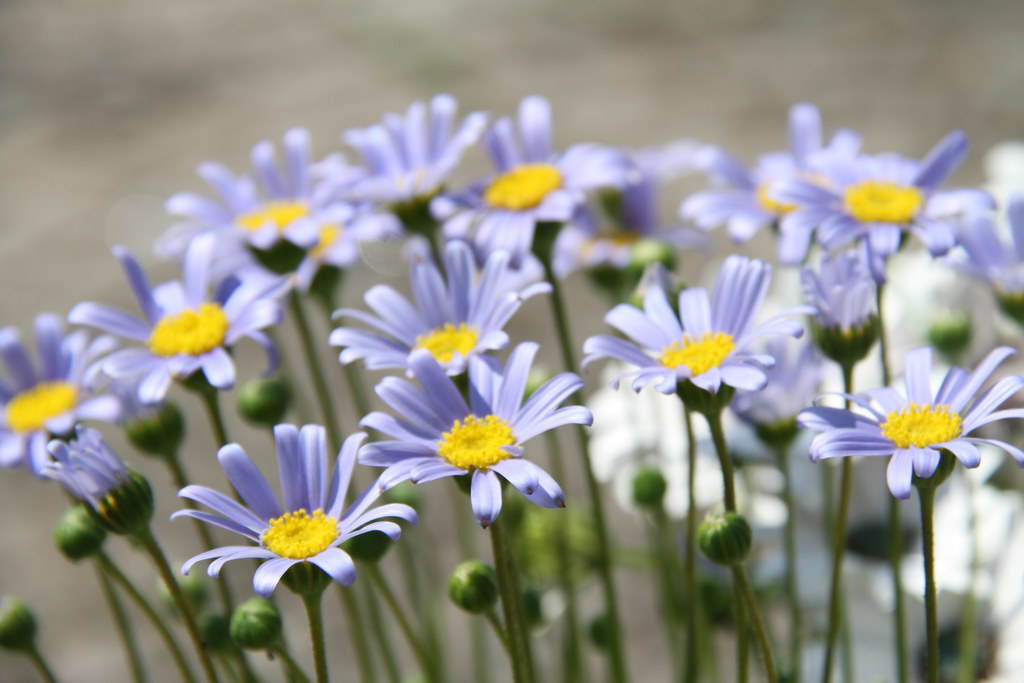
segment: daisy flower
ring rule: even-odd
[[[956,220],[959,215],[994,209],[992,198],[982,191],[968,189],[940,191],[939,187],[959,165],[967,154],[968,142],[964,133],[957,131],[944,138],[921,162],[896,155],[862,156],[844,162],[831,164],[825,173],[828,182],[793,178],[778,184],[773,192],[779,200],[797,207],[781,219],[779,257],[784,264],[794,265],[804,261],[813,233],[824,250],[832,251],[860,239],[866,240],[869,256],[883,262],[899,249],[904,231],[912,232],[922,240],[933,255],[943,255],[954,245]]]
[[[481,271],[477,270],[471,248],[465,242],[454,240],[447,243],[445,249],[445,269],[448,281],[430,259],[413,264],[410,277],[415,305],[389,286],[377,285],[366,292],[364,299],[377,316],[353,309],[339,309],[334,317],[349,317],[375,328],[373,332],[346,326],[333,331],[329,339],[331,345],[344,347],[338,358],[344,365],[361,358],[368,369],[406,368],[409,353],[417,349],[426,349],[452,376],[465,371],[467,360],[471,355],[505,347],[509,341],[503,327],[526,299],[536,294],[551,291],[548,283],[537,283],[518,291],[508,291],[509,258],[505,252],[492,252]]]
[[[765,353],[777,361],[768,372],[768,382],[762,390],[754,392],[748,391],[737,392],[729,407],[742,421],[755,427],[769,428],[791,423],[795,434],[795,419],[799,412],[815,397],[826,374],[826,369],[822,357],[813,344],[801,342],[795,350],[784,338],[774,337],[765,344]]]
[[[531,251],[536,223],[541,222],[564,223],[570,221],[586,199],[587,192],[604,187],[620,187],[627,181],[630,170],[621,152],[593,144],[575,145],[559,156],[554,153],[551,146],[552,128],[550,105],[546,99],[535,96],[522,100],[518,114],[518,137],[512,120],[506,117],[499,119],[484,137],[487,150],[499,174],[460,193],[436,197],[431,206],[434,215],[445,221],[444,231],[447,238],[471,239],[476,249],[483,255],[499,250],[509,251],[515,266]]]
[[[419,386],[395,377],[387,377],[375,388],[379,396],[406,419],[399,419],[382,412],[373,412],[360,423],[396,439],[367,445],[359,456],[362,464],[386,468],[378,482],[383,489],[407,480],[417,484],[448,476],[471,475],[471,505],[477,521],[485,528],[496,519],[502,507],[501,475],[530,501],[547,508],[565,507],[562,489],[544,470],[522,457],[526,440],[564,424],[592,424],[592,413],[582,406],[556,407],[584,384],[572,373],[561,373],[542,385],[524,402],[524,391],[538,344],[522,343],[513,350],[503,372],[494,359],[473,355],[468,364],[469,404],[428,350],[414,350],[408,362]]]
[[[374,484],[346,507],[345,503],[359,447],[366,435],[362,433],[352,434],[344,442],[331,475],[324,428],[308,424],[300,429],[283,423],[275,427],[274,432],[282,498],[277,497],[268,482],[243,449],[238,444],[229,444],[218,450],[218,459],[232,486],[244,504],[240,504],[232,497],[203,486],[191,485],[181,489],[178,495],[204,505],[214,512],[186,509],[173,513],[172,518],[191,517],[243,536],[257,545],[225,546],[200,553],[183,564],[182,573],[186,575],[196,562],[213,560],[206,573],[216,578],[226,562],[238,559],[265,560],[254,573],[253,588],[261,597],[270,597],[285,571],[302,562],[315,565],[340,584],[349,586],[355,579],[355,569],[351,557],[339,547],[346,540],[368,532],[381,532],[396,541],[402,530],[391,518],[417,523],[416,512],[407,505],[395,503],[370,507],[380,497],[381,489]]]
[[[102,371],[113,378],[144,374],[139,386],[139,398],[146,403],[156,403],[164,397],[172,379],[184,379],[201,369],[210,385],[222,389],[232,389],[235,379],[235,366],[228,349],[245,336],[263,345],[270,359],[270,371],[276,364],[276,353],[270,339],[259,330],[280,323],[284,314],[278,300],[291,284],[291,278],[255,278],[239,282],[232,278],[221,285],[212,299],[208,296],[211,261],[215,244],[213,236],[204,236],[193,241],[185,255],[183,281],[172,281],[152,289],[142,267],[126,249],[115,247],[114,254],[121,264],[133,292],[145,317],[141,320],[123,311],[103,304],[88,302],[77,304],[67,317],[71,322],[95,327],[145,345],[120,349],[101,361]]]
[[[999,440],[969,436],[975,429],[1000,420],[1024,417],[1024,409],[996,410],[1008,399],[1024,387],[1024,378],[1016,375],[1006,377],[979,395],[979,391],[1000,363],[1016,352],[1008,347],[1000,347],[991,352],[972,373],[958,367],[951,367],[935,392],[931,386],[932,349],[924,346],[907,354],[905,366],[906,395],[893,388],[883,388],[857,394],[850,399],[866,413],[820,406],[805,409],[797,419],[800,426],[824,432],[810,444],[811,460],[859,455],[868,456],[891,456],[887,470],[888,486],[893,495],[902,499],[909,498],[914,474],[923,478],[931,477],[940,463],[940,450],[949,451],[967,467],[974,468],[980,463],[979,443],[1005,450],[1024,467],[1024,452],[1015,446]]]
[[[33,362],[17,330],[11,326],[0,329],[0,353],[7,367],[8,380],[0,382],[0,467],[26,466],[32,474],[39,476],[43,466],[51,461],[46,446],[51,436],[70,436],[77,421],[89,419],[115,423],[120,417],[121,402],[113,395],[95,390],[94,363],[117,347],[113,337],[101,336],[91,340],[85,331],[79,330],[66,334],[62,320],[56,315],[45,313],[36,317],[34,325],[38,365]]]
[[[999,235],[995,222],[987,215],[974,215],[958,238],[965,253],[956,263],[978,279],[988,283],[992,287],[1000,307],[1018,322],[1024,320],[1024,197],[1015,194],[1007,203],[1006,218],[1012,243],[1007,244]]]
[[[688,380],[710,393],[717,393],[723,384],[739,389],[760,390],[767,382],[766,369],[775,364],[771,355],[752,353],[748,349],[752,341],[761,337],[783,334],[799,338],[803,332],[801,324],[782,318],[805,312],[805,308],[790,308],[756,327],[753,320],[766,295],[772,268],[762,261],[731,255],[724,263],[711,298],[703,288],[688,288],[679,294],[677,315],[660,287],[651,287],[645,295],[643,311],[625,303],[615,307],[605,316],[605,322],[627,335],[630,340],[607,335],[592,336],[584,344],[584,366],[600,358],[615,358],[640,369],[619,376],[613,383],[616,387],[623,378],[631,378],[632,389],[638,390],[652,381],[658,381],[657,390],[664,394],[675,393],[679,382]]]

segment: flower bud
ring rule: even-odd
[[[642,469],[632,478],[632,491],[633,501],[640,507],[656,509],[661,507],[667,488],[666,479],[660,470],[651,467]]]
[[[733,512],[709,513],[698,529],[697,540],[699,548],[711,561],[724,566],[738,565],[746,559],[752,546],[752,529],[743,516]]]
[[[1009,294],[997,294],[996,298],[999,308],[1012,319],[1019,324],[1024,326],[1024,292]]]
[[[285,239],[280,239],[268,249],[261,249],[250,246],[250,251],[259,263],[276,274],[281,275],[294,272],[305,257],[306,253],[304,249]]]
[[[587,629],[587,634],[592,644],[602,650],[607,650],[609,634],[607,614],[602,613],[592,618],[589,623]]]
[[[238,391],[236,403],[239,414],[247,421],[253,425],[271,427],[282,422],[289,407],[291,395],[288,385],[281,378],[256,378],[245,383]]]
[[[124,426],[126,436],[131,444],[137,449],[144,454],[162,457],[175,453],[183,440],[184,432],[184,421],[182,413],[176,404],[168,402],[150,415],[126,422]]]
[[[970,316],[962,311],[946,311],[932,320],[928,333],[928,341],[943,357],[950,361],[955,362],[970,344],[972,333],[972,322]]]
[[[653,264],[659,264],[669,271],[675,270],[676,252],[672,246],[661,240],[649,238],[644,238],[637,241],[631,249],[628,269],[633,272],[638,280],[649,266]]]
[[[391,546],[392,540],[385,534],[378,531],[370,531],[358,535],[347,540],[341,544],[341,549],[349,554],[353,559],[365,562],[372,563],[379,561]]]
[[[0,601],[0,648],[11,650],[27,651],[32,649],[37,628],[36,620],[26,604],[19,599],[6,596],[1,596]]]
[[[867,356],[872,347],[879,336],[879,323],[877,315],[871,315],[859,326],[846,329],[839,327],[825,327],[819,324],[817,320],[812,317],[810,325],[814,342],[825,356],[843,366],[852,366]]]
[[[226,653],[234,649],[230,629],[229,619],[223,615],[210,613],[204,615],[197,620],[197,626],[203,643],[206,649],[215,653]]]
[[[448,582],[448,595],[452,602],[467,612],[476,614],[485,613],[494,608],[498,598],[498,589],[496,575],[493,568],[476,560],[469,560],[462,563],[455,569]]]
[[[795,418],[785,420],[781,420],[776,422],[756,425],[755,432],[762,443],[773,448],[784,448],[789,446],[800,432]]]
[[[127,478],[98,500],[94,508],[94,515],[107,531],[121,535],[133,535],[146,529],[153,515],[154,505],[152,490],[146,478],[135,470],[128,469],[126,474]]]
[[[88,508],[82,505],[75,505],[65,512],[53,530],[53,536],[55,544],[60,552],[68,559],[75,562],[93,555],[101,549],[107,533],[90,512]]]
[[[205,573],[199,572],[194,572],[187,575],[175,574],[175,579],[191,614],[200,614],[208,598],[209,580]],[[157,594],[161,603],[169,613],[177,614],[178,608],[176,603],[163,581],[159,581],[156,585]]]
[[[271,649],[278,644],[283,628],[281,615],[274,604],[270,600],[260,597],[253,597],[239,605],[234,611],[230,620],[230,638],[241,648],[247,650],[264,650]]]

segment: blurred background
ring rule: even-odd
[[[65,313],[78,301],[97,300],[134,308],[109,248],[126,244],[164,280],[174,272],[152,256],[152,241],[170,225],[162,203],[178,190],[207,191],[193,171],[200,161],[217,160],[241,171],[254,143],[300,125],[311,130],[318,155],[338,149],[341,130],[375,123],[385,111],[403,111],[411,101],[447,91],[459,98],[463,112],[480,109],[510,115],[523,95],[541,94],[553,101],[557,147],[586,140],[635,147],[688,138],[722,145],[745,160],[784,146],[787,109],[802,100],[819,105],[828,131],[845,125],[861,132],[871,153],[889,149],[919,158],[950,129],[962,128],[972,142],[972,152],[954,180],[965,185],[983,181],[985,151],[1000,141],[1024,137],[1024,4],[1011,0],[976,3],[945,1],[826,3],[764,1],[523,0],[505,3],[458,0],[349,2],[320,0],[179,0],[168,2],[104,0],[2,1],[0,14],[0,325],[13,325],[27,333],[37,312]],[[125,670],[89,567],[72,567],[51,548],[49,533],[65,504],[57,486],[35,482],[24,471],[0,471],[0,592],[20,595],[33,604],[43,624],[40,643],[66,681],[118,681]],[[602,330],[600,303],[580,288],[573,289],[579,338]],[[388,277],[398,286],[405,268],[379,260],[346,289],[346,303],[357,304],[366,283]],[[0,652],[0,681],[35,680],[24,661]],[[547,310],[534,302],[517,322],[520,336],[530,334],[530,317],[547,327]],[[175,507],[166,482],[158,479],[158,528]],[[636,680],[646,680],[648,668],[641,638],[630,655]],[[194,478],[220,487],[219,472],[197,463]],[[212,442],[200,429],[195,448],[212,454]],[[641,602],[627,616],[644,629]],[[474,149],[466,162],[483,169],[482,153]],[[141,583],[152,581],[141,564],[131,570]],[[681,189],[666,201],[670,214],[684,195]],[[193,551],[184,543],[172,553],[178,561]]]

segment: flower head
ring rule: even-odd
[[[771,356],[749,352],[748,348],[753,340],[764,336],[784,334],[799,338],[803,331],[800,323],[782,319],[804,311],[798,308],[788,309],[758,326],[754,326],[754,318],[768,290],[772,268],[762,261],[731,255],[723,265],[711,299],[703,288],[688,288],[679,294],[677,315],[662,289],[652,286],[645,295],[643,311],[626,304],[617,305],[605,316],[605,321],[628,336],[631,340],[605,335],[593,336],[584,343],[585,365],[604,357],[615,358],[639,368],[616,379],[615,384],[628,377],[635,391],[656,379],[658,392],[674,393],[680,381],[689,380],[702,389],[715,394],[723,384],[739,389],[758,390],[768,381],[765,371],[775,362]]]
[[[538,347],[532,343],[522,343],[513,350],[503,371],[493,359],[475,356],[468,361],[469,404],[430,352],[424,349],[414,351],[408,362],[419,386],[395,377],[385,378],[376,388],[378,395],[405,419],[399,419],[379,411],[366,416],[360,424],[380,431],[396,440],[367,444],[359,459],[365,465],[386,467],[378,482],[385,488],[407,480],[421,483],[448,476],[471,475],[471,506],[478,522],[485,528],[497,518],[502,506],[500,475],[532,502],[547,508],[565,507],[562,489],[544,470],[522,457],[524,443],[537,435],[564,424],[591,424],[591,411],[579,406],[558,407],[567,397],[582,387],[582,380],[570,373],[560,374],[543,384],[524,402],[524,393],[532,361]]]
[[[88,419],[115,423],[121,414],[121,404],[117,397],[95,387],[94,363],[116,347],[116,341],[110,336],[101,336],[91,340],[86,332],[81,330],[65,334],[63,321],[54,314],[41,314],[35,318],[35,339],[39,362],[37,366],[31,359],[18,331],[12,327],[0,328],[0,353],[7,367],[9,379],[0,382],[0,467],[26,466],[36,477],[51,459],[46,447],[51,435],[70,436],[77,421]]]
[[[301,291],[308,291],[318,273],[323,267],[346,268],[356,263],[361,256],[360,247],[363,242],[379,241],[399,237],[402,232],[400,223],[393,215],[369,207],[337,203],[330,210],[331,221],[321,225],[315,242],[305,250],[305,255],[296,269],[296,287]]]
[[[117,350],[102,361],[101,370],[113,377],[144,375],[139,385],[139,398],[146,403],[158,402],[165,396],[172,378],[184,379],[201,369],[211,386],[230,389],[235,381],[235,365],[228,351],[240,338],[249,337],[261,344],[269,355],[271,368],[277,363],[273,344],[260,329],[279,323],[284,314],[277,299],[291,285],[290,277],[268,278],[256,276],[240,282],[231,278],[220,286],[212,298],[208,295],[211,261],[215,244],[213,236],[204,236],[193,241],[185,255],[183,281],[172,281],[152,289],[140,265],[127,250],[115,246],[114,255],[121,263],[133,292],[145,317],[141,320],[107,305],[88,302],[75,305],[68,317],[71,322],[93,326],[144,345]]]
[[[907,353],[905,368],[905,395],[892,388],[881,388],[849,397],[863,412],[819,406],[808,408],[801,412],[798,421],[801,426],[822,431],[810,445],[811,460],[858,455],[871,456],[891,456],[887,472],[888,486],[896,498],[909,498],[914,474],[925,479],[934,475],[940,461],[940,450],[949,451],[967,467],[977,467],[980,462],[978,443],[993,446],[1009,453],[1024,467],[1024,451],[1000,440],[969,436],[975,429],[1000,420],[1024,417],[1024,409],[996,410],[1009,398],[1024,387],[1024,378],[1015,375],[1004,378],[979,395],[979,390],[1000,363],[1015,352],[1010,347],[1001,347],[991,352],[972,373],[956,366],[950,369],[936,390],[931,385],[932,349],[925,347]]]
[[[193,500],[209,508],[213,513],[189,509],[174,512],[172,518],[188,516],[238,534],[257,544],[216,548],[194,556],[182,566],[185,575],[196,562],[211,560],[207,573],[216,578],[225,563],[237,559],[265,560],[254,573],[253,588],[260,596],[269,597],[286,571],[299,563],[313,564],[342,585],[349,585],[356,579],[353,560],[338,546],[350,538],[373,531],[384,533],[394,541],[400,536],[401,528],[387,517],[416,523],[416,512],[406,505],[394,503],[370,508],[382,492],[378,486],[371,486],[346,507],[345,503],[359,447],[366,435],[360,432],[346,438],[331,474],[324,428],[314,425],[296,426],[283,424],[274,429],[282,498],[277,497],[266,480],[243,449],[235,443],[219,449],[218,460],[244,504],[207,487],[192,485],[182,489],[178,496]]]
[[[980,214],[972,217],[959,236],[965,255],[956,262],[974,276],[991,286],[1000,305],[1007,313],[1019,321],[1024,320],[1024,196],[1016,195],[1008,201],[1006,215],[1012,243],[1008,244],[999,236],[996,224],[989,216]]]
[[[526,298],[551,289],[547,283],[538,283],[518,291],[508,290],[508,255],[502,251],[490,254],[481,272],[477,270],[471,248],[464,242],[453,240],[445,246],[445,269],[447,281],[433,261],[425,260],[413,264],[410,277],[415,305],[392,288],[381,284],[371,288],[364,297],[376,316],[352,309],[340,309],[335,316],[353,318],[377,329],[373,332],[342,326],[331,333],[330,344],[345,347],[338,357],[343,364],[362,358],[369,369],[406,368],[409,353],[415,349],[425,348],[453,375],[465,372],[467,360],[471,355],[501,348],[508,344],[508,336],[502,329]]]
[[[761,391],[738,391],[729,407],[743,421],[756,427],[772,427],[787,422],[792,423],[798,414],[815,396],[825,375],[825,365],[822,357],[812,343],[800,342],[796,349],[791,348],[794,344],[780,337],[774,337],[765,344],[765,354],[775,359],[775,364],[768,372],[768,383]]]

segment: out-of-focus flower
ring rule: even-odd
[[[548,283],[537,283],[518,291],[508,291],[509,257],[505,252],[491,253],[481,272],[477,270],[471,248],[463,241],[453,240],[445,246],[445,270],[448,282],[433,262],[427,259],[413,264],[410,277],[415,305],[389,286],[375,285],[363,297],[376,316],[354,309],[341,309],[335,313],[335,317],[349,317],[373,327],[374,332],[344,326],[334,330],[329,339],[331,345],[343,347],[338,359],[345,364],[362,358],[369,369],[406,368],[409,353],[416,349],[426,349],[452,375],[464,373],[468,357],[474,354],[502,348],[508,343],[508,336],[502,329],[524,300],[536,294],[551,291]]]
[[[878,313],[876,303],[876,285],[870,274],[863,250],[847,250],[831,257],[823,256],[818,273],[809,267],[801,270],[801,281],[805,302],[814,308],[812,327],[814,339],[825,355],[841,364],[850,366],[864,358],[878,337]]]
[[[188,516],[238,534],[257,544],[216,548],[194,556],[182,566],[185,575],[196,562],[213,560],[206,573],[216,578],[225,563],[237,559],[265,560],[254,573],[253,588],[261,597],[270,597],[284,573],[297,564],[310,563],[338,582],[347,586],[355,580],[355,567],[349,555],[338,546],[346,540],[368,532],[382,532],[395,541],[402,531],[390,518],[416,523],[416,511],[403,504],[393,503],[370,507],[380,497],[381,489],[374,484],[346,507],[345,503],[359,447],[366,435],[362,433],[353,434],[345,440],[331,475],[324,428],[307,424],[301,430],[292,425],[275,426],[274,432],[283,500],[277,497],[260,471],[240,446],[231,443],[218,451],[218,459],[234,489],[245,504],[241,505],[232,498],[207,487],[192,485],[182,489],[178,496],[193,500],[209,508],[213,513],[190,509],[179,510],[171,518]]]
[[[606,335],[591,336],[584,344],[584,366],[600,358],[615,358],[640,369],[620,375],[615,384],[630,377],[632,389],[637,390],[652,381],[658,381],[657,390],[663,393],[675,393],[679,382],[687,380],[714,395],[723,384],[739,389],[758,390],[768,381],[765,372],[775,362],[771,356],[749,352],[750,343],[760,337],[778,335],[801,336],[804,328],[798,323],[785,318],[805,311],[800,308],[787,309],[756,327],[753,321],[767,292],[771,276],[771,267],[762,261],[731,255],[724,263],[711,299],[703,288],[685,289],[679,295],[679,314],[673,310],[663,290],[653,286],[645,296],[643,311],[624,303],[615,307],[605,316],[605,321],[628,336],[632,341]]]
[[[145,345],[120,349],[100,361],[103,372],[113,377],[144,375],[139,385],[139,397],[145,404],[163,400],[172,379],[185,379],[201,369],[210,385],[227,390],[235,384],[235,365],[227,350],[243,337],[249,337],[262,345],[269,355],[271,370],[276,363],[276,353],[270,339],[260,330],[280,322],[284,314],[277,299],[291,286],[291,277],[256,278],[240,282],[232,279],[222,284],[211,299],[208,295],[211,263],[215,241],[213,236],[203,236],[193,241],[185,255],[183,279],[152,288],[139,263],[123,248],[115,247],[114,255],[119,260],[145,318],[141,320],[111,306],[89,302],[77,304],[67,316],[71,322],[95,327]]]
[[[369,208],[339,203],[333,206],[330,213],[331,222],[321,224],[316,240],[306,249],[304,257],[296,269],[296,287],[301,291],[308,291],[321,268],[330,267],[343,269],[351,266],[360,260],[360,245],[365,242],[380,241],[398,237],[402,232],[400,223],[393,215]]]
[[[44,313],[35,318],[35,339],[39,362],[38,367],[32,361],[18,331],[12,327],[0,328],[0,352],[7,367],[8,380],[0,382],[0,467],[26,467],[36,476],[51,459],[46,447],[51,436],[70,436],[77,421],[89,419],[110,422],[118,421],[122,406],[116,396],[96,389],[94,363],[117,347],[113,337],[101,336],[91,340],[87,332],[80,330],[65,334],[63,321],[56,315]]]
[[[1016,195],[1009,200],[1005,214],[1012,242],[1008,245],[1000,238],[995,222],[987,215],[975,215],[960,233],[960,242],[967,257],[955,262],[974,276],[990,285],[1001,308],[1018,322],[1024,323],[1024,196]]]
[[[775,359],[775,365],[767,371],[768,381],[764,388],[759,391],[739,391],[730,404],[730,408],[740,419],[756,428],[769,428],[794,421],[799,412],[809,404],[817,393],[827,371],[822,358],[812,343],[802,343],[795,349],[781,337],[769,339],[765,345],[765,354]]]
[[[981,459],[978,444],[985,444],[1007,451],[1024,467],[1024,451],[1008,443],[994,439],[968,436],[973,430],[1000,420],[1024,417],[1024,409],[997,410],[1005,401],[1024,387],[1024,378],[1015,375],[1004,378],[979,395],[979,390],[1000,363],[1015,352],[1010,347],[1001,347],[991,352],[972,373],[955,366],[948,371],[937,390],[931,389],[932,349],[926,347],[907,353],[905,367],[906,395],[887,387],[859,393],[848,397],[867,414],[817,405],[802,411],[798,419],[800,426],[824,432],[811,442],[810,453],[812,460],[852,456],[891,456],[887,470],[888,486],[893,495],[902,499],[909,497],[914,476],[930,478],[940,464],[940,450],[949,451],[968,468],[978,467]]]
[[[493,359],[474,355],[469,362],[469,404],[428,350],[417,350],[409,357],[409,366],[420,387],[396,377],[387,377],[375,388],[379,396],[400,415],[402,420],[381,412],[370,413],[361,423],[397,440],[368,444],[361,453],[360,463],[387,468],[378,481],[383,489],[407,480],[417,484],[444,477],[471,475],[471,505],[477,521],[486,528],[498,517],[502,504],[501,475],[530,501],[547,508],[565,507],[562,489],[544,470],[522,457],[526,440],[565,424],[592,424],[591,412],[582,406],[557,407],[569,396],[582,387],[582,380],[570,373],[559,374],[539,387],[524,403],[524,392],[537,345],[527,342],[514,348],[504,369]]]

